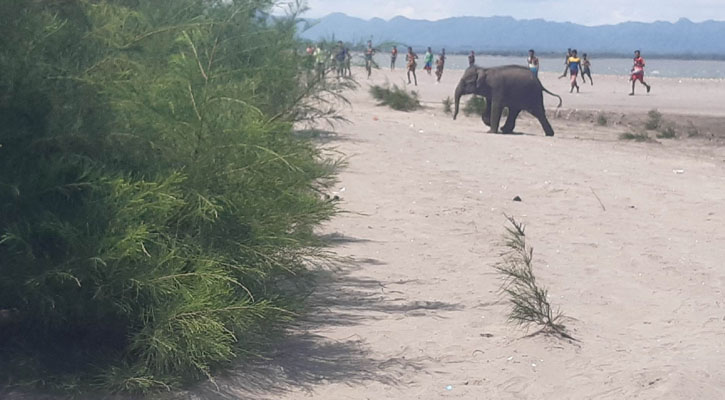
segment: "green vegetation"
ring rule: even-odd
[[[295,122],[336,119],[334,107],[345,82],[319,80],[314,72],[306,69],[295,38],[296,15],[271,21],[259,17],[273,6],[272,0],[230,1],[177,0],[170,2],[90,0],[64,1],[9,1],[0,2],[0,307],[0,382],[69,392],[90,391],[143,392],[172,389],[207,377],[240,356],[255,354],[300,307],[294,288],[302,284],[306,268],[325,254],[313,229],[336,212],[336,201],[325,201],[320,194],[333,182],[337,162],[324,158],[311,140],[293,133]]]
[[[512,217],[506,216],[512,227],[507,227],[507,233],[504,238],[507,250],[502,261],[494,267],[503,279],[502,290],[508,297],[511,304],[511,310],[509,314],[509,321],[525,328],[535,325],[541,327],[541,332],[554,334],[564,338],[572,339],[562,322],[566,318],[561,312],[553,310],[548,300],[548,293],[547,289],[538,285],[533,270],[533,248],[527,245],[524,225],[518,222]]]
[[[391,88],[387,86],[374,85],[369,89],[372,97],[379,101],[379,105],[384,105],[396,110],[410,112],[422,108],[416,91],[409,92],[402,88],[401,88],[394,84]]]
[[[687,131],[688,135],[688,137],[697,137],[701,134],[699,130],[692,122],[693,121],[688,121]]]
[[[650,130],[655,130],[659,129],[662,125],[663,120],[662,122],[663,116],[658,110],[654,109],[648,112],[648,119],[645,123],[645,129]]]
[[[486,108],[486,99],[483,97],[474,95],[466,101],[462,110],[465,116],[469,117],[473,115],[474,116],[481,116]]]
[[[638,142],[654,142],[654,138],[653,140],[647,133],[623,133],[618,137],[622,140],[630,140]]]
[[[607,126],[608,122],[608,120],[605,114],[603,113],[599,113],[597,117],[596,124],[599,126]]]
[[[656,138],[667,139],[671,139],[676,138],[676,132],[673,126],[669,125],[670,126],[663,127],[656,136],[658,137]]]
[[[451,98],[449,97],[448,97],[442,101],[443,109],[444,113],[447,114],[452,114],[452,108],[453,102]]]

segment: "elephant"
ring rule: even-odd
[[[513,132],[517,118],[521,111],[527,111],[535,116],[541,124],[547,136],[554,136],[554,131],[546,117],[543,101],[543,91],[560,99],[557,108],[562,106],[562,98],[544,88],[538,78],[533,75],[530,69],[522,66],[510,65],[490,68],[483,68],[475,66],[469,67],[464,73],[455,91],[455,110],[453,116],[454,121],[459,111],[460,97],[466,94],[476,94],[486,98],[486,108],[482,116],[484,124],[490,127],[489,133],[498,133],[503,109],[507,107],[509,111],[507,119],[501,130],[504,134]]]

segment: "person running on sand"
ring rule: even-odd
[[[392,72],[395,68],[396,60],[397,60],[398,52],[397,46],[393,46],[391,53],[391,59],[390,68]]]
[[[535,56],[535,52],[532,48],[530,51],[529,49],[529,56],[527,60],[528,66],[532,73],[534,77],[538,78],[539,65],[539,61],[538,57]]]
[[[568,49],[567,50],[567,54],[565,60],[565,68],[563,73],[560,77],[559,75],[559,79],[566,77],[567,73],[569,70],[569,59],[572,55],[572,49],[570,48]]]
[[[345,76],[353,77],[352,76],[351,67],[351,63],[352,55],[349,48],[345,48],[345,68],[346,72]]]
[[[646,88],[647,93],[649,93],[652,87],[644,81],[644,74],[645,60],[641,56],[640,50],[636,50],[634,54],[634,63],[631,71],[631,75],[630,80],[632,83],[632,92],[628,95],[633,96],[635,91],[635,82],[640,81]]]
[[[345,76],[345,70],[346,50],[341,41],[338,41],[338,47],[334,59],[336,69],[338,78]]]
[[[418,58],[417,54],[414,53],[412,47],[408,47],[408,52],[406,56],[407,74],[408,80],[408,84],[412,83],[411,82],[410,76],[412,72],[415,83],[415,86],[417,86],[417,79],[415,70],[417,65],[416,61]]]
[[[442,49],[442,53],[440,54],[438,59],[436,61],[436,71],[437,81],[435,82],[439,83],[441,79],[444,70],[445,60],[446,60],[445,49]]]
[[[325,63],[327,58],[322,44],[319,44],[316,48],[313,53],[315,60],[316,68],[318,79],[323,79],[325,74]]]
[[[433,61],[434,57],[432,51],[430,47],[428,47],[424,57],[424,71],[425,69],[430,76],[432,72],[432,70]]]
[[[582,73],[581,75],[583,83],[587,83],[586,82],[585,76],[588,76],[590,80],[591,85],[593,86],[593,80],[591,74],[591,63],[588,58],[587,53],[583,53],[583,58],[581,64],[582,69]]]
[[[571,80],[571,84],[570,93],[576,88],[578,94],[580,89],[578,85],[577,80],[578,75],[581,68],[581,62],[580,58],[578,58],[577,54],[577,50],[572,50],[571,55],[568,60],[568,68]]]
[[[469,65],[469,67],[473,66],[475,63],[476,59],[474,51],[471,51],[468,57]]]
[[[365,62],[367,74],[367,78],[369,79],[371,75],[372,71],[373,61],[373,57],[375,53],[375,49],[372,46],[372,42],[368,40],[367,44],[367,48],[365,51]]]

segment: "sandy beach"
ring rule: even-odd
[[[580,94],[568,94],[568,80],[542,73],[543,85],[563,97],[563,108],[556,110],[557,99],[544,96],[555,137],[547,138],[540,126],[528,113],[519,118],[516,135],[488,134],[479,117],[459,117],[456,122],[443,112],[441,100],[452,95],[462,71],[447,71],[440,84],[420,70],[417,90],[426,109],[408,113],[377,106],[368,92],[369,84],[404,83],[404,69],[393,72],[376,70],[368,81],[361,70],[355,71],[361,89],[347,95],[353,104],[343,114],[351,121],[322,136],[321,145],[343,153],[348,161],[335,191],[347,212],[335,218],[323,232],[336,244],[333,251],[353,261],[321,274],[321,285],[311,297],[311,311],[290,338],[276,349],[272,358],[247,367],[236,376],[221,378],[190,398],[321,399],[725,399],[725,229],[725,81],[651,78],[651,94],[638,85],[636,96],[630,97],[627,76],[594,76],[595,86],[583,85]],[[505,213],[526,224],[527,240],[534,249],[534,267],[538,281],[549,289],[549,301],[567,316],[566,326],[577,341],[530,333],[506,322],[509,306],[499,292],[500,280],[492,267],[501,259],[501,239],[506,227]],[[640,131],[648,110],[658,109],[676,128],[679,138],[637,143],[618,139],[621,133]],[[600,114],[608,119],[605,127],[595,123]]]

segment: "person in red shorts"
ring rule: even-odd
[[[646,88],[648,94],[651,90],[651,86],[644,81],[644,74],[645,60],[641,56],[640,50],[636,50],[634,53],[634,64],[631,73],[630,81],[632,82],[632,89],[629,95],[633,96],[635,92],[635,85],[637,81],[640,81]]]

